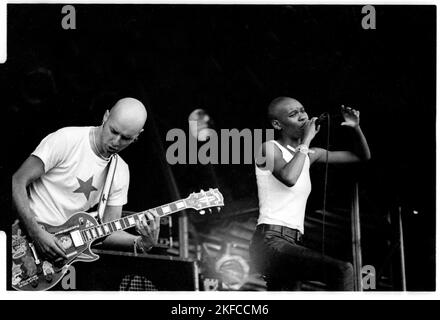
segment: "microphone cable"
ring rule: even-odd
[[[325,170],[324,181],[324,189],[323,200],[322,221],[322,255],[325,255],[325,228],[326,206],[327,189],[328,179],[328,155],[329,151],[330,133],[330,117],[328,113],[327,114],[327,131],[326,152]]]

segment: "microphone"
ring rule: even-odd
[[[316,127],[320,125],[329,117],[329,113],[327,112],[325,112],[321,114],[318,118],[318,119],[315,120],[315,125]]]

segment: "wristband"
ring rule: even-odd
[[[151,250],[154,246],[154,244],[150,244],[152,245],[147,248],[147,249],[141,244],[138,245],[138,240],[139,240],[143,243],[142,237],[141,236],[134,239],[134,251],[136,255],[138,247],[139,249],[142,253],[146,253],[146,252]]]
[[[138,253],[138,240],[142,238],[140,237],[136,237],[135,239],[134,237],[133,246],[133,250],[135,255],[139,254]],[[145,252],[144,248],[141,246],[139,246],[139,250],[143,253]]]
[[[309,153],[309,149],[307,145],[302,144],[297,147],[297,151],[306,155]]]
[[[296,149],[298,151],[306,155],[310,153],[314,153],[316,151],[310,150],[308,146],[304,144],[299,145]]]
[[[287,148],[294,152],[298,152],[298,151],[305,154],[311,153],[315,153],[315,151],[314,150],[310,150],[306,145],[302,144],[303,145],[300,145],[296,148],[292,147],[289,145],[287,145]]]

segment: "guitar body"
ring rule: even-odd
[[[41,227],[58,238],[66,252],[68,260],[51,261],[47,260],[38,253],[30,238],[21,227],[18,220],[12,225],[12,287],[17,290],[24,291],[36,291],[47,290],[53,287],[61,280],[68,270],[70,265],[77,261],[91,262],[100,258],[90,250],[91,242],[80,242],[72,237],[72,233],[75,234],[89,227],[98,225],[97,221],[87,213],[81,212],[75,214],[63,224],[59,226],[53,226],[46,224],[41,224]]]
[[[114,232],[134,227],[145,215],[145,211],[100,224],[92,216],[85,212],[79,212],[70,217],[63,225],[53,226],[46,224],[40,224],[43,229],[52,234],[59,240],[66,252],[68,260],[59,259],[55,261],[47,260],[39,254],[31,239],[21,227],[18,220],[12,225],[12,287],[17,290],[24,291],[38,291],[50,289],[58,283],[68,271],[71,264],[77,261],[91,262],[100,258],[90,250],[90,246],[95,240],[106,237]],[[161,217],[190,208],[200,211],[200,214],[204,214],[207,208],[212,212],[210,208],[215,207],[219,210],[224,203],[222,194],[215,188],[197,193],[193,193],[185,199],[175,201],[146,211],[153,211],[157,216]]]

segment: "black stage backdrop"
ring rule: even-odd
[[[8,165],[14,172],[45,135],[63,126],[99,125],[105,110],[121,97],[134,96],[149,106],[149,118],[146,131],[138,142],[123,152],[122,156],[130,164],[131,180],[127,210],[140,210],[173,200],[159,160],[165,156],[159,147],[159,141],[165,150],[170,143],[165,140],[167,130],[180,127],[187,132],[187,117],[196,108],[206,109],[215,121],[215,128],[269,128],[265,118],[266,107],[273,98],[282,95],[295,97],[302,102],[311,117],[325,111],[336,114],[341,103],[361,110],[361,124],[370,144],[373,158],[369,163],[344,170],[332,167],[329,173],[329,207],[349,207],[350,201],[345,191],[353,176],[359,183],[362,215],[381,221],[400,206],[403,210],[408,290],[435,290],[435,213],[436,19],[436,6],[376,6],[376,30],[362,29],[362,6],[208,5],[76,5],[76,30],[65,30],[61,28],[62,5],[38,5],[16,4],[8,6],[8,58],[2,69],[4,88],[3,100],[15,129],[2,138],[9,143]],[[214,166],[215,177],[227,197],[224,219],[258,204],[253,165],[218,165]],[[210,181],[197,165],[177,165],[172,168],[182,195],[209,185]],[[313,174],[314,188],[307,209],[322,207],[323,171],[322,167]],[[331,127],[331,149],[350,146],[345,130],[335,121]],[[364,252],[372,262],[376,253],[367,240],[375,241],[374,229],[363,238]],[[315,144],[325,147],[325,133],[323,129]],[[2,182],[3,191],[9,190],[9,182]]]

